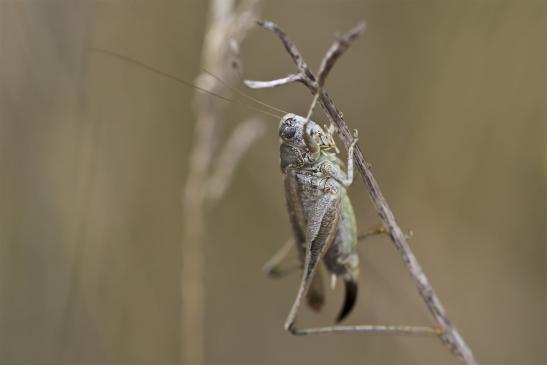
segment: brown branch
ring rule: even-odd
[[[363,21],[350,31],[339,38],[338,41],[334,42],[325,55],[321,63],[318,73],[318,83],[319,87],[322,87],[327,77],[335,63],[340,57],[349,47],[351,43],[361,35],[365,31],[366,27],[366,22]]]
[[[291,58],[295,64],[302,75],[315,81],[315,78],[301,55],[301,54],[294,44],[287,36],[285,32],[278,26],[274,23],[269,21],[258,21],[257,24],[265,29],[269,30],[275,33],[279,38],[285,47]]]
[[[478,365],[470,348],[465,342],[456,328],[448,318],[446,312],[429,281],[408,244],[406,236],[396,221],[395,217],[383,195],[379,186],[371,171],[370,166],[366,161],[360,148],[356,146],[354,156],[359,172],[366,186],[374,206],[385,229],[389,235],[414,281],[421,296],[442,332],[440,336],[450,349],[468,365]],[[307,68],[299,65],[306,65],[295,45],[290,41],[285,33],[276,24],[269,22],[262,22],[258,24],[276,33],[287,49],[294,61],[298,54],[298,74],[307,75],[303,82],[314,95],[320,89],[319,101],[326,113],[338,128],[341,139],[347,149],[353,140],[353,136],[339,111],[328,93],[321,88],[325,80],[337,59],[346,51],[352,41],[356,39],[364,30],[364,22],[335,41],[326,54],[321,64],[320,71],[317,78]],[[247,81],[246,85],[254,85]]]

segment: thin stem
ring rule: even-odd
[[[272,22],[268,21],[258,21],[257,24],[262,27],[273,32],[277,35],[284,45],[286,50],[297,67],[301,71],[303,75],[315,80],[315,78],[294,43],[289,39],[284,31],[276,24]]]
[[[409,246],[405,235],[396,220],[394,215],[386,201],[376,180],[373,175],[369,165],[366,161],[360,148],[356,146],[353,153],[359,172],[368,191],[370,197],[382,223],[394,244],[415,284],[419,293],[424,301],[440,329],[439,335],[445,344],[468,365],[479,365],[471,350],[455,327],[448,318],[446,312],[429,281]],[[352,41],[356,39],[364,30],[365,26],[363,22],[338,39],[330,48],[323,59],[320,69],[319,77],[315,77],[308,69],[300,53],[294,44],[290,41],[285,33],[276,24],[269,22],[262,22],[258,24],[276,33],[297,66],[299,73],[307,76],[302,81],[314,96],[318,92],[335,63],[348,48]],[[353,136],[344,119],[327,92],[322,89],[319,93],[319,103],[331,120],[338,128],[340,136],[347,150],[353,140]]]
[[[244,84],[248,87],[254,89],[270,88],[275,87],[286,85],[295,82],[304,80],[301,74],[291,74],[286,77],[278,79],[267,81],[244,80]]]
[[[318,82],[319,88],[323,86],[328,75],[336,62],[341,56],[349,47],[353,41],[357,39],[360,35],[365,32],[367,23],[363,21],[358,24],[358,25],[342,36],[335,42],[333,44],[326,53],[321,63],[318,74]]]
[[[205,292],[204,285],[205,263],[204,245],[206,228],[206,204],[209,192],[210,175],[212,167],[216,165],[219,131],[222,127],[222,113],[225,103],[221,103],[209,93],[205,94],[198,92],[195,97],[201,102],[196,103],[196,118],[193,142],[190,153],[188,177],[182,189],[183,233],[181,244],[181,270],[180,274],[181,312],[181,350],[180,357],[182,365],[203,365],[205,354],[205,333],[204,329],[205,315]],[[241,41],[252,26],[260,0],[244,0],[234,11],[235,1],[211,0],[210,21],[203,46],[202,67],[212,71],[228,83],[236,81],[227,60],[233,56],[229,43]],[[223,183],[216,197],[218,199],[226,189],[229,179]],[[219,88],[219,80],[214,80],[208,91]],[[233,166],[228,170],[234,170],[237,161],[229,161]],[[231,171],[228,171],[227,178],[231,178]]]
[[[215,202],[223,196],[229,186],[237,166],[239,162],[254,142],[258,139],[263,136],[266,130],[266,126],[263,121],[255,118],[252,118],[238,124],[220,151],[216,160],[215,166],[208,180],[208,198],[209,202]]]

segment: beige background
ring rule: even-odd
[[[180,197],[192,136],[192,90],[132,65],[87,50],[92,46],[113,50],[190,80],[196,76],[207,10],[205,0],[0,1],[0,364],[178,364],[180,355],[180,244],[182,215]],[[336,32],[347,29],[363,18],[370,23],[365,36],[343,57],[329,79],[328,88],[351,126],[360,130],[360,142],[401,225],[415,230],[411,244],[448,311],[483,364],[547,364],[546,139],[546,6],[544,1],[312,1],[266,0],[262,17],[279,22],[290,34],[314,68]],[[437,339],[353,336],[293,338],[282,331],[282,325],[297,288],[297,275],[280,282],[263,278],[259,267],[290,234],[283,199],[274,121],[267,135],[243,160],[232,187],[217,208],[209,213],[206,252],[206,364],[458,364]],[[360,304],[347,323],[427,324],[431,320],[388,239],[378,237],[363,244]],[[274,36],[257,29],[242,47],[246,76],[262,79],[283,76],[294,69]],[[300,85],[252,94],[285,109],[304,114],[311,97]],[[361,230],[378,222],[361,182],[350,188]],[[323,315],[303,314],[302,323],[331,323],[340,305],[341,290],[336,288]],[[229,127],[250,113],[234,105],[226,122]]]

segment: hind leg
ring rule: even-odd
[[[287,257],[295,244],[294,239],[290,238],[283,245],[264,265],[262,271],[267,275],[272,278],[276,279],[281,278],[291,273],[300,269],[302,265],[298,262],[295,262],[288,265],[282,266],[287,259]]]
[[[330,326],[300,329],[294,328],[291,332],[295,335],[312,335],[321,334],[344,333],[378,334],[401,335],[429,335],[440,336],[444,333],[439,328],[423,326],[408,326],[376,325],[352,325],[342,326],[336,325],[338,326]]]
[[[287,317],[284,328],[294,334],[298,331],[295,324],[296,316],[303,300],[309,290],[318,268],[318,264],[334,239],[334,233],[339,219],[340,211],[340,195],[325,194],[316,201],[309,211],[310,215],[306,229],[306,248],[304,265],[301,282],[294,302]]]

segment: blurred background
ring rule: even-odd
[[[0,13],[0,364],[183,364],[184,357],[180,299],[186,294],[181,275],[183,222],[192,213],[181,208],[181,190],[188,178],[189,158],[194,142],[194,91],[130,63],[90,51],[91,46],[116,51],[189,81],[199,73],[202,45],[208,22],[208,2],[199,0],[34,0],[1,0]],[[360,1],[264,0],[260,17],[279,23],[290,35],[315,70],[337,31],[344,31],[366,18],[369,29],[338,62],[326,86],[351,127],[360,130],[360,144],[401,226],[415,231],[410,243],[448,312],[482,364],[547,364],[547,147],[546,2],[539,0],[512,1]],[[268,280],[260,267],[290,235],[279,168],[277,123],[268,119],[266,133],[243,157],[225,196],[205,211],[203,304],[204,364],[459,364],[442,343],[432,338],[346,335],[294,338],[281,328],[298,288],[298,273],[280,281]],[[346,323],[431,324],[431,318],[389,239],[379,236],[360,245],[362,268],[359,304]],[[254,27],[242,45],[243,72],[247,78],[268,79],[287,75],[295,69],[278,40],[270,33]],[[312,97],[300,84],[251,94],[291,112],[304,114]],[[379,222],[361,180],[357,178],[350,191],[361,231]],[[299,324],[331,324],[342,302],[341,287],[328,294],[328,304],[320,315],[303,309]],[[228,131],[254,113],[233,104],[225,112],[224,131]]]

